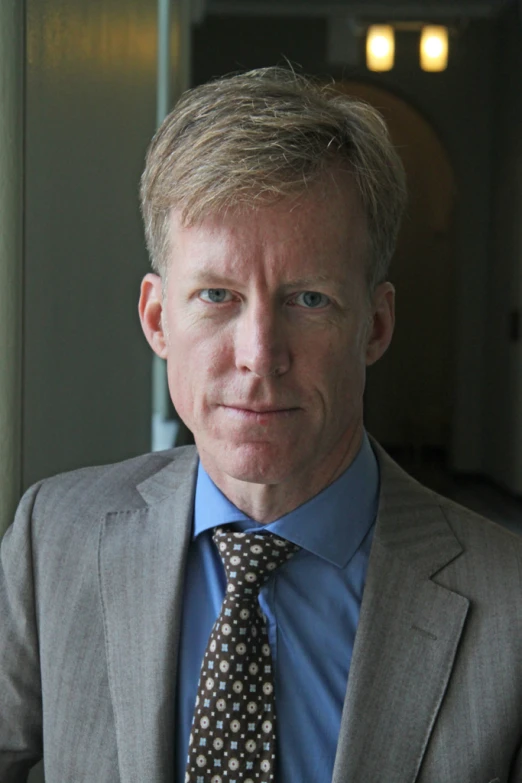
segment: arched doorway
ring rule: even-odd
[[[390,275],[397,291],[397,315],[395,335],[388,353],[373,367],[369,368],[365,401],[367,429],[388,448],[413,450],[418,455],[423,447],[447,453],[450,443],[453,377],[454,317],[454,269],[452,221],[455,192],[455,180],[450,160],[439,138],[427,120],[409,104],[392,93],[370,84],[345,81],[337,84],[339,90],[366,101],[378,109],[386,119],[391,135],[405,166],[408,181],[409,201]]]

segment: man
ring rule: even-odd
[[[463,783],[522,781],[522,637],[520,601],[522,543],[509,533],[421,487],[395,464],[364,431],[362,403],[366,366],[378,360],[391,342],[394,320],[394,289],[386,278],[404,202],[404,174],[380,117],[370,108],[283,70],[266,69],[224,79],[186,93],[151,144],[141,185],[147,241],[155,271],[143,280],[138,313],[152,350],[166,360],[170,392],[177,411],[194,434],[196,446],[148,455],[114,466],[81,470],[45,481],[28,491],[3,542],[0,576],[0,783],[26,780],[26,770],[43,754],[48,782],[140,783],[310,782]]]

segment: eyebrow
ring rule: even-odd
[[[206,270],[204,269],[197,272],[191,279],[196,283],[204,283],[208,285],[211,283],[218,287],[227,287],[236,285],[238,280],[219,274],[214,270],[210,269]],[[287,288],[307,288],[319,283],[328,283],[337,285],[341,285],[342,281],[327,275],[321,274],[317,274],[283,282],[282,287]]]
[[[190,276],[190,279],[195,283],[203,283],[207,284],[210,283],[223,284],[223,288],[229,285],[233,285],[235,281],[231,278],[217,273],[214,270],[210,269],[202,269]]]
[[[295,287],[304,287],[311,286],[317,283],[332,283],[339,284],[340,281],[330,276],[322,274],[313,275],[305,277],[290,281],[284,285],[288,286]]]

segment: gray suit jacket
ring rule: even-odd
[[[25,782],[28,768],[44,754],[47,783],[174,783],[175,689],[184,567],[191,529],[196,453],[191,447],[141,457],[113,466],[80,470],[42,482],[24,495],[15,520],[2,542],[0,572],[0,783]],[[420,486],[377,448],[381,471],[381,494],[378,518],[344,706],[333,783],[518,783],[522,782],[522,540]]]

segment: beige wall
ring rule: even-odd
[[[45,476],[84,465],[113,462],[150,449],[151,371],[150,352],[141,333],[136,309],[140,279],[148,267],[139,213],[138,186],[145,150],[156,125],[157,0],[27,0],[26,144],[24,334],[23,487]]]
[[[21,398],[22,312],[22,205],[23,159],[23,24],[24,3],[19,0],[3,0],[0,4],[0,256],[0,507],[0,538],[10,522],[20,492],[21,472]]]

